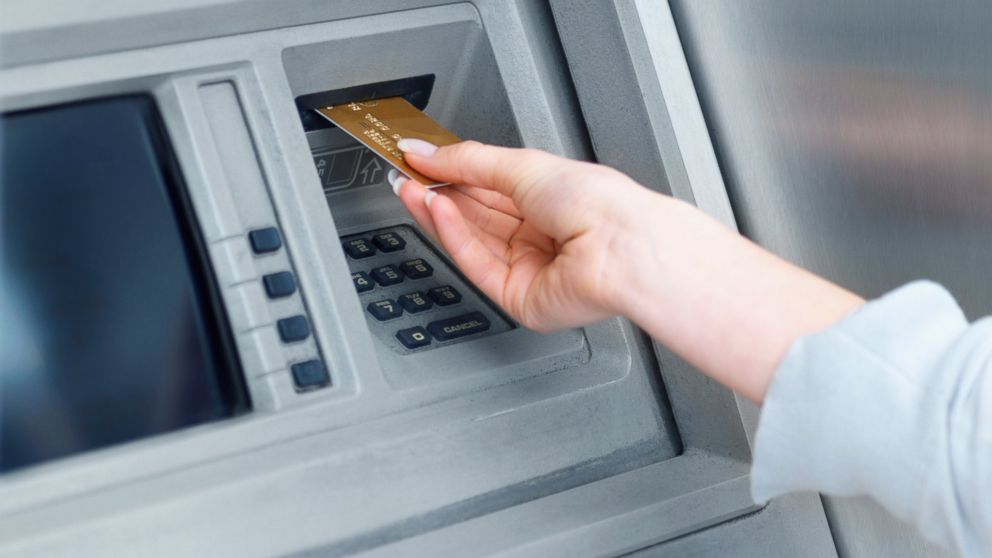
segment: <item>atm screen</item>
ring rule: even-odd
[[[4,115],[0,119],[0,334],[0,471],[8,471],[48,460],[233,416],[248,409],[247,396],[212,274],[154,102],[148,96],[128,96]]]

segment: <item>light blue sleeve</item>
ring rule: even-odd
[[[992,317],[970,324],[948,292],[932,282],[914,282],[868,304],[828,330],[798,340],[780,365],[764,402],[755,441],[751,493],[759,503],[791,491],[816,491],[834,495],[868,495],[899,517],[916,526],[927,538],[970,557],[992,556]]]

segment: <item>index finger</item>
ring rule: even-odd
[[[494,190],[516,200],[555,164],[558,158],[540,150],[499,147],[473,141],[466,141],[438,148],[431,156],[407,150],[404,154],[404,159],[419,172],[438,180],[455,184],[464,184]]]

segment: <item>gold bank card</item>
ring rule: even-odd
[[[429,187],[443,186],[444,184],[418,173],[403,160],[403,153],[397,148],[397,141],[406,138],[414,138],[424,140],[439,146],[449,145],[461,141],[459,138],[401,97],[391,97],[369,101],[352,102],[316,109],[320,114],[375,152],[402,173]]]

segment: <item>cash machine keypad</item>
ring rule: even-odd
[[[512,329],[513,325],[455,271],[451,265],[411,227],[403,225],[342,237],[342,246],[347,255],[354,285],[366,313],[370,329],[384,343],[402,354],[431,349]]]

